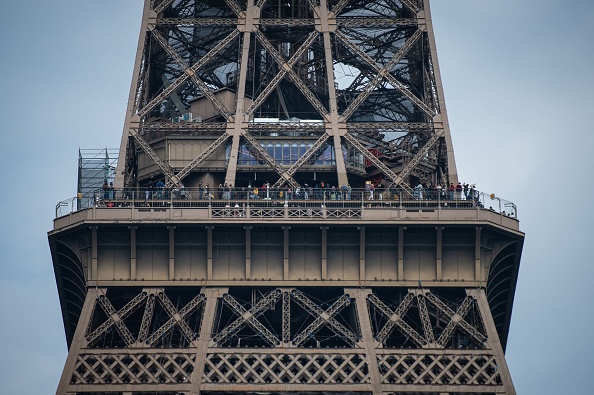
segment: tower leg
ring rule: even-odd
[[[484,289],[467,289],[467,294],[475,298],[478,304],[488,338],[486,345],[488,349],[492,349],[496,355],[499,372],[506,394],[511,395],[515,395],[516,393],[506,361],[500,341],[491,313]]]

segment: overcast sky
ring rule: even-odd
[[[515,202],[526,237],[506,357],[519,395],[591,394],[593,390],[591,367],[594,348],[594,261],[588,249],[594,245],[593,185],[594,145],[592,106],[594,58],[594,1],[571,0],[433,0],[432,7],[439,60],[460,180],[477,184],[478,188]],[[0,258],[0,394],[42,395],[55,393],[67,351],[46,232],[51,229],[56,202],[76,195],[77,148],[117,148],[120,140],[138,36],[142,6],[142,0],[48,0],[2,1],[0,16],[0,117],[2,124],[0,205],[3,209]]]

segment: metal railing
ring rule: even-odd
[[[415,188],[412,194],[401,188],[340,188],[312,187],[295,189],[287,188],[276,189],[263,187],[225,188],[179,188],[170,189],[154,187],[156,188],[97,189],[91,196],[84,198],[80,195],[60,202],[56,206],[56,218],[81,210],[94,207],[121,208],[125,207],[144,208],[211,208],[214,216],[230,214],[239,218],[246,215],[247,210],[254,214],[249,217],[265,215],[267,209],[275,209],[304,210],[305,215],[316,217],[321,209],[399,208],[404,209],[454,209],[467,208],[487,209],[517,219],[517,208],[515,204],[491,194],[487,194],[474,189],[458,191]]]

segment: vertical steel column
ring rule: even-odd
[[[322,263],[321,261],[322,268],[321,272],[322,280],[326,280],[327,278],[327,233],[328,227],[324,226],[321,227],[322,233],[321,247],[322,249],[321,253],[321,257]]]
[[[169,242],[169,272],[168,276],[169,280],[173,280],[175,277],[175,233],[174,235],[175,230],[175,226],[168,226]]]
[[[360,239],[359,246],[360,244],[359,257],[359,280],[363,282],[366,278],[366,263],[365,259],[366,253],[366,229],[363,225],[360,228]]]
[[[436,242],[437,247],[436,252],[437,256],[436,263],[436,280],[440,281],[443,278],[442,273],[442,261],[443,245],[442,241],[443,237],[443,227],[439,226],[435,229],[437,229],[437,244]]]
[[[212,334],[213,326],[215,322],[215,316],[217,308],[218,299],[228,292],[228,288],[205,288],[203,291],[206,297],[206,301],[204,303],[204,311],[201,323],[199,337],[197,342],[196,359],[194,371],[193,371],[191,380],[192,384],[190,394],[196,395],[200,394],[200,386],[204,372],[204,368],[209,346],[211,345]]]
[[[345,294],[349,295],[355,300],[357,317],[358,319],[362,337],[362,343],[365,350],[365,353],[372,386],[373,394],[378,395],[382,394],[382,377],[380,373],[379,368],[375,345],[376,341],[373,335],[367,303],[367,296],[372,293],[370,289],[354,288],[345,288]]]
[[[404,232],[405,228],[401,226],[401,227],[398,228],[398,253],[397,270],[398,280],[404,280],[404,261],[403,257],[404,253]]]
[[[125,171],[127,142],[130,136],[130,130],[132,118],[135,114],[136,110],[136,99],[137,89],[139,85],[140,69],[142,67],[143,57],[149,22],[149,18],[156,19],[156,14],[150,7],[152,0],[145,0],[141,25],[136,54],[135,63],[129,94],[124,126],[122,135],[115,177],[115,188],[120,189],[124,188],[124,177]]]
[[[238,15],[238,29],[243,32],[242,51],[240,66],[240,71],[238,85],[237,98],[234,122],[227,125],[227,132],[232,135],[232,142],[225,179],[225,184],[230,184],[235,186],[237,167],[238,154],[240,143],[240,136],[247,132],[247,123],[249,120],[245,112],[245,89],[247,81],[247,71],[251,41],[251,32],[259,28],[256,23],[258,22],[261,8],[254,6],[254,0],[248,0],[247,7],[247,11],[244,16]]]
[[[96,301],[99,295],[99,291],[98,288],[89,288],[87,293],[83,307],[72,342],[70,346],[67,358],[57,390],[56,395],[67,395],[67,388],[71,380],[73,370],[76,364],[79,353],[85,342],[86,331],[88,327]]]
[[[207,280],[211,280],[213,277],[213,226],[208,226],[206,227],[207,231]]]
[[[136,230],[136,226],[130,226],[130,238],[131,242],[130,249],[131,258],[130,267],[130,280],[135,280],[136,278],[137,261],[136,259],[137,253]]]
[[[98,226],[91,226],[91,260],[90,271],[88,280],[98,280],[98,253],[97,238],[97,234]]]
[[[290,227],[288,226],[284,226],[283,229],[283,280],[288,280],[289,278],[289,236]]]
[[[245,280],[250,279],[251,275],[251,231],[252,227],[250,226],[246,226],[248,227],[245,227],[246,234],[245,241],[245,252],[246,256],[245,269]]]
[[[498,370],[502,380],[506,395],[516,395],[516,393],[501,344],[493,319],[484,288],[480,288],[478,289],[467,289],[467,295],[472,296],[477,302],[479,309],[487,335],[486,347],[494,351],[497,361]]]
[[[446,107],[444,94],[437,54],[436,45],[433,28],[429,0],[423,0],[424,6],[418,15],[419,19],[424,18],[425,22],[425,26],[428,38],[435,79],[435,83],[438,97],[439,109],[439,113],[434,116],[433,120],[436,129],[440,128],[443,129],[445,142],[447,150],[447,160],[449,181],[456,185],[458,181],[458,177],[454,153]]]
[[[342,150],[341,139],[341,135],[346,133],[346,125],[340,127],[336,96],[336,90],[333,65],[332,48],[330,37],[330,31],[336,30],[336,18],[331,19],[328,10],[326,0],[320,0],[320,6],[314,9],[314,13],[317,17],[316,28],[323,35],[327,80],[329,97],[330,119],[325,120],[326,124],[330,123],[330,133],[333,137],[333,142],[335,155],[336,167],[339,188],[348,184],[348,178]]]

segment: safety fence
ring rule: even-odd
[[[242,217],[249,209],[252,217],[274,215],[274,210],[288,209],[312,217],[321,216],[321,209],[340,209],[341,216],[350,209],[355,213],[362,208],[444,209],[477,208],[488,209],[507,216],[517,218],[517,209],[515,204],[491,194],[487,194],[474,189],[462,190],[445,190],[422,188],[416,188],[411,191],[401,188],[301,188],[297,189],[249,188],[176,188],[170,189],[156,187],[152,188],[98,189],[90,197],[84,198],[80,196],[60,201],[56,206],[56,218],[84,209],[95,207],[124,208],[132,207],[137,208],[211,208],[213,217],[232,215]]]

